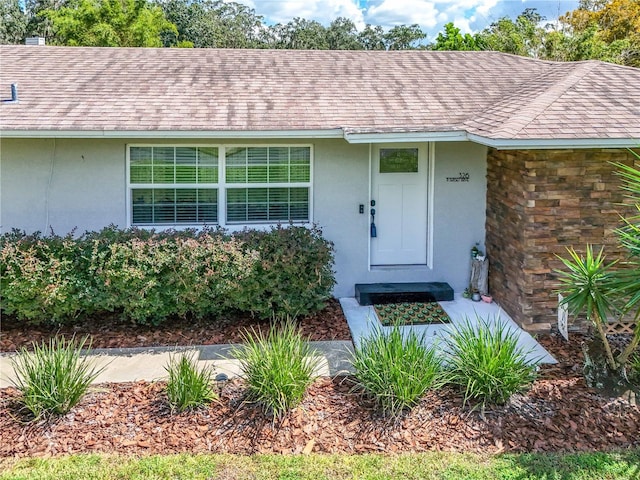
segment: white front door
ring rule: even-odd
[[[376,212],[374,217],[376,236],[371,238],[371,265],[423,265],[427,263],[427,240],[428,210],[427,206],[428,166],[428,157],[426,145],[415,146],[381,145],[375,147],[372,152],[372,201],[376,204],[370,207]]]

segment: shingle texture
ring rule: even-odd
[[[464,131],[491,139],[614,138],[640,138],[640,70],[594,61],[567,63],[546,62],[493,52],[449,52],[405,51],[399,52],[104,48],[1,46],[0,51],[0,97],[10,98],[10,84],[18,83],[19,102],[0,104],[0,128],[6,132],[16,130],[143,131],[250,131],[340,129],[356,133]]]

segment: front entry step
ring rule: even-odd
[[[355,295],[356,299],[360,305],[384,304],[391,303],[416,302],[452,301],[455,298],[453,290],[448,283],[442,282],[426,282],[422,283],[389,283],[355,284]]]

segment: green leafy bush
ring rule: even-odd
[[[166,391],[169,403],[172,409],[182,411],[188,409],[202,406],[212,401],[216,396],[212,386],[213,380],[213,367],[206,367],[199,368],[195,359],[195,354],[192,352],[171,357],[169,363],[165,368],[169,376],[166,387]]]
[[[110,246],[108,252],[101,252],[102,257],[98,261],[100,267],[97,271],[97,278],[103,282],[104,288],[102,298],[106,311],[121,311],[124,317],[141,324],[151,323],[157,325],[177,310],[177,306],[171,291],[165,280],[173,267],[175,258],[172,246],[167,240],[158,240],[151,238],[147,240],[133,239],[126,243],[115,243]]]
[[[308,387],[315,378],[315,372],[320,364],[320,357],[314,356],[315,352],[308,342],[304,341],[293,322],[287,320],[277,327],[274,325],[266,336],[254,331],[245,333],[243,346],[235,348],[232,354],[240,360],[243,376],[247,383],[247,397],[261,405],[267,413],[276,418],[281,416],[300,403]]]
[[[447,381],[464,392],[464,402],[478,402],[483,409],[486,404],[505,404],[513,394],[525,390],[536,378],[536,365],[526,360],[527,353],[517,346],[517,333],[510,329],[507,324],[498,320],[493,325],[487,320],[477,317],[477,326],[467,318],[465,322],[454,326],[449,337],[445,338],[445,349],[449,355],[446,371]]]
[[[2,297],[2,309],[4,313],[9,314],[33,324],[48,323],[61,324],[71,322],[84,311],[91,308],[90,302],[92,291],[82,242],[69,236],[61,237],[53,235],[44,239],[39,233],[28,235],[15,231],[0,238],[0,286]]]
[[[311,314],[323,308],[326,300],[330,297],[335,281],[333,266],[334,257],[333,244],[323,238],[320,228],[288,227],[277,226],[269,231],[246,230],[235,235],[243,242],[247,251],[257,252],[260,259],[252,275],[246,277],[241,283],[241,288],[237,293],[237,305],[240,310],[249,311],[264,319],[275,317],[281,319]]]
[[[385,415],[398,416],[404,411],[416,405],[428,390],[442,385],[442,366],[434,345],[426,346],[425,335],[420,335],[411,330],[404,334],[399,326],[395,324],[387,334],[379,327],[374,327],[370,335],[362,339],[353,356],[353,363],[358,389],[372,397]]]
[[[121,312],[123,317],[138,323],[158,325],[174,315],[183,317],[190,315],[200,318],[221,313],[225,309],[234,308],[230,296],[244,277],[249,274],[256,259],[256,255],[243,251],[241,243],[219,231],[205,230],[198,233],[193,230],[156,232],[132,229],[124,231],[115,230],[111,227],[97,234],[90,234],[87,241],[92,242],[91,270],[93,276],[98,282],[96,300],[103,310]]]
[[[121,230],[111,225],[99,232],[88,232],[78,238],[30,235],[15,231],[0,237],[0,286],[2,290],[1,311],[33,324],[45,322],[71,322],[83,313],[115,312],[136,323],[157,325],[174,316],[214,317],[227,310],[247,311],[264,318],[310,314],[322,308],[335,282],[332,271],[333,257],[332,244],[322,238],[319,230],[292,226],[288,228],[277,227],[267,232],[246,230],[232,236],[219,229],[212,229],[158,232],[136,229]]]
[[[89,387],[102,370],[93,368],[89,357],[81,356],[81,351],[87,342],[86,338],[77,343],[72,340],[68,341],[63,337],[55,337],[40,345],[33,344],[33,352],[22,349],[19,355],[12,359],[12,363],[16,376],[13,383],[16,388],[21,391],[21,399],[25,407],[33,414],[36,419],[49,415],[66,413],[78,403]]]

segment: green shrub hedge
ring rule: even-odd
[[[310,314],[322,308],[335,283],[333,272],[333,245],[323,238],[319,228],[277,226],[268,231],[246,230],[232,235],[222,230],[154,231],[108,227],[99,232],[88,232],[80,237],[32,234],[15,231],[0,237],[0,268],[1,310],[31,324],[48,323],[71,323],[82,314],[117,312],[124,318],[142,324],[159,324],[174,316],[210,317],[231,310],[245,311],[266,319]]]

